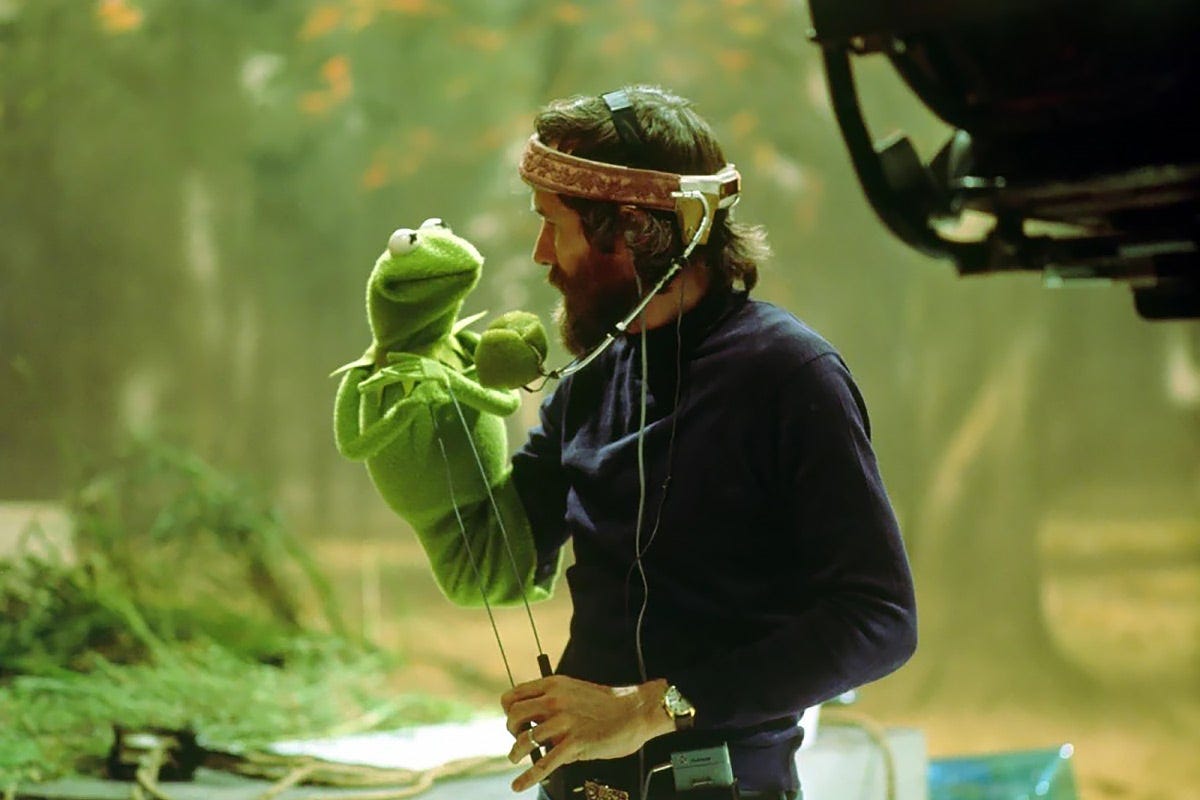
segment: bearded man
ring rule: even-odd
[[[675,754],[726,746],[742,798],[796,798],[799,792],[794,756],[804,733],[797,723],[804,709],[891,672],[907,660],[917,645],[914,594],[901,536],[871,449],[866,408],[845,364],[831,345],[788,312],[748,297],[767,249],[763,231],[733,222],[727,210],[703,201],[708,228],[699,235],[677,213],[606,192],[613,182],[714,175],[730,168],[709,126],[685,100],[658,88],[637,86],[599,97],[575,97],[551,103],[539,115],[521,168],[542,226],[532,256],[562,295],[558,324],[566,347],[581,356],[613,338],[607,350],[558,385],[541,407],[539,424],[513,459],[513,479],[537,547],[539,583],[550,578],[569,539],[576,559],[566,573],[573,603],[570,637],[553,676],[518,685],[501,698],[515,742],[509,757],[515,762],[541,747],[546,755],[513,782],[519,792],[542,780],[541,797],[568,800],[583,787],[654,798],[675,796],[672,779],[655,771]],[[646,308],[625,327],[618,324],[647,296]]]

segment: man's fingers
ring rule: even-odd
[[[549,678],[542,678],[516,685],[501,696],[501,704],[506,713],[515,702],[539,696],[544,694],[549,685],[548,681],[553,680],[553,676]]]
[[[531,699],[519,701],[510,706],[507,713],[507,728],[512,735],[516,736],[528,725],[534,723],[540,723],[546,720],[549,715],[549,710],[543,697],[536,697]]]
[[[551,714],[544,699],[536,697],[531,700],[523,700],[519,703],[515,703],[509,711],[509,732],[514,736],[521,732],[532,724],[540,724],[550,718]]]
[[[508,757],[513,764],[518,763],[537,748],[546,746],[547,741],[538,737],[537,730],[532,728],[521,732],[517,735]]]
[[[577,759],[568,743],[564,743],[550,749],[542,759],[515,779],[512,784],[513,791],[520,792],[525,790],[546,778],[557,768]],[[526,735],[522,733],[522,739],[527,739]]]

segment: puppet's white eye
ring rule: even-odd
[[[435,227],[444,229],[449,227],[439,218],[429,218],[424,221],[420,227],[425,228]]]
[[[418,240],[418,235],[416,231],[406,228],[399,228],[389,237],[388,248],[389,252],[394,256],[400,256],[408,253],[416,248]]]

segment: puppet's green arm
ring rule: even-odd
[[[373,456],[393,441],[404,428],[403,421],[396,419],[402,414],[413,411],[422,404],[420,400],[406,400],[395,403],[384,415],[360,431],[359,410],[362,399],[358,385],[370,372],[370,367],[356,367],[345,374],[337,392],[334,420],[336,447],[343,456],[352,460],[363,460]]]
[[[457,372],[448,370],[445,374],[455,398],[462,403],[483,412],[502,416],[509,416],[519,408],[520,402],[519,397],[514,391],[483,387],[475,381]]]
[[[489,603],[497,606],[514,605],[522,602],[522,587],[527,601],[534,602],[549,598],[561,566],[562,552],[558,553],[558,562],[539,585],[534,582],[537,557],[530,525],[511,477],[511,472],[507,470],[492,492],[496,507],[487,499],[460,507],[462,528],[456,516],[452,514],[417,532],[428,557],[436,582],[449,600],[459,606],[479,607],[485,594]],[[464,539],[464,529],[470,552],[469,556]]]
[[[378,372],[360,389],[364,389],[374,384],[381,386],[403,380],[409,380],[427,387],[427,392],[435,386],[444,390],[447,386],[457,401],[482,412],[502,417],[510,415],[520,407],[519,396],[512,390],[483,387],[474,379],[446,366],[434,359],[409,353],[390,353],[388,357],[388,365]],[[446,401],[450,401],[450,396],[444,396]]]

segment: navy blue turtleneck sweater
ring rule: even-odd
[[[740,293],[709,293],[682,321],[647,332],[644,388],[641,335],[626,336],[588,368],[562,381],[541,407],[540,422],[513,460],[513,477],[532,526],[544,577],[569,537],[576,558],[566,575],[573,603],[570,637],[556,672],[607,685],[628,685],[663,676],[697,708],[695,730],[654,739],[646,746],[645,768],[669,759],[670,752],[726,741],[742,789],[795,789],[794,753],[802,735],[795,722],[804,709],[893,671],[913,653],[917,637],[913,587],[899,531],[869,443],[869,424],[861,396],[841,358],[828,343],[789,313]],[[637,787],[637,758],[575,765],[569,774],[628,789]],[[645,485],[640,538],[648,593],[636,567],[639,488]],[[635,629],[645,599],[641,641],[646,674],[640,675]],[[638,473],[639,435],[643,438],[644,470]],[[646,396],[646,428],[641,424],[642,390]]]

